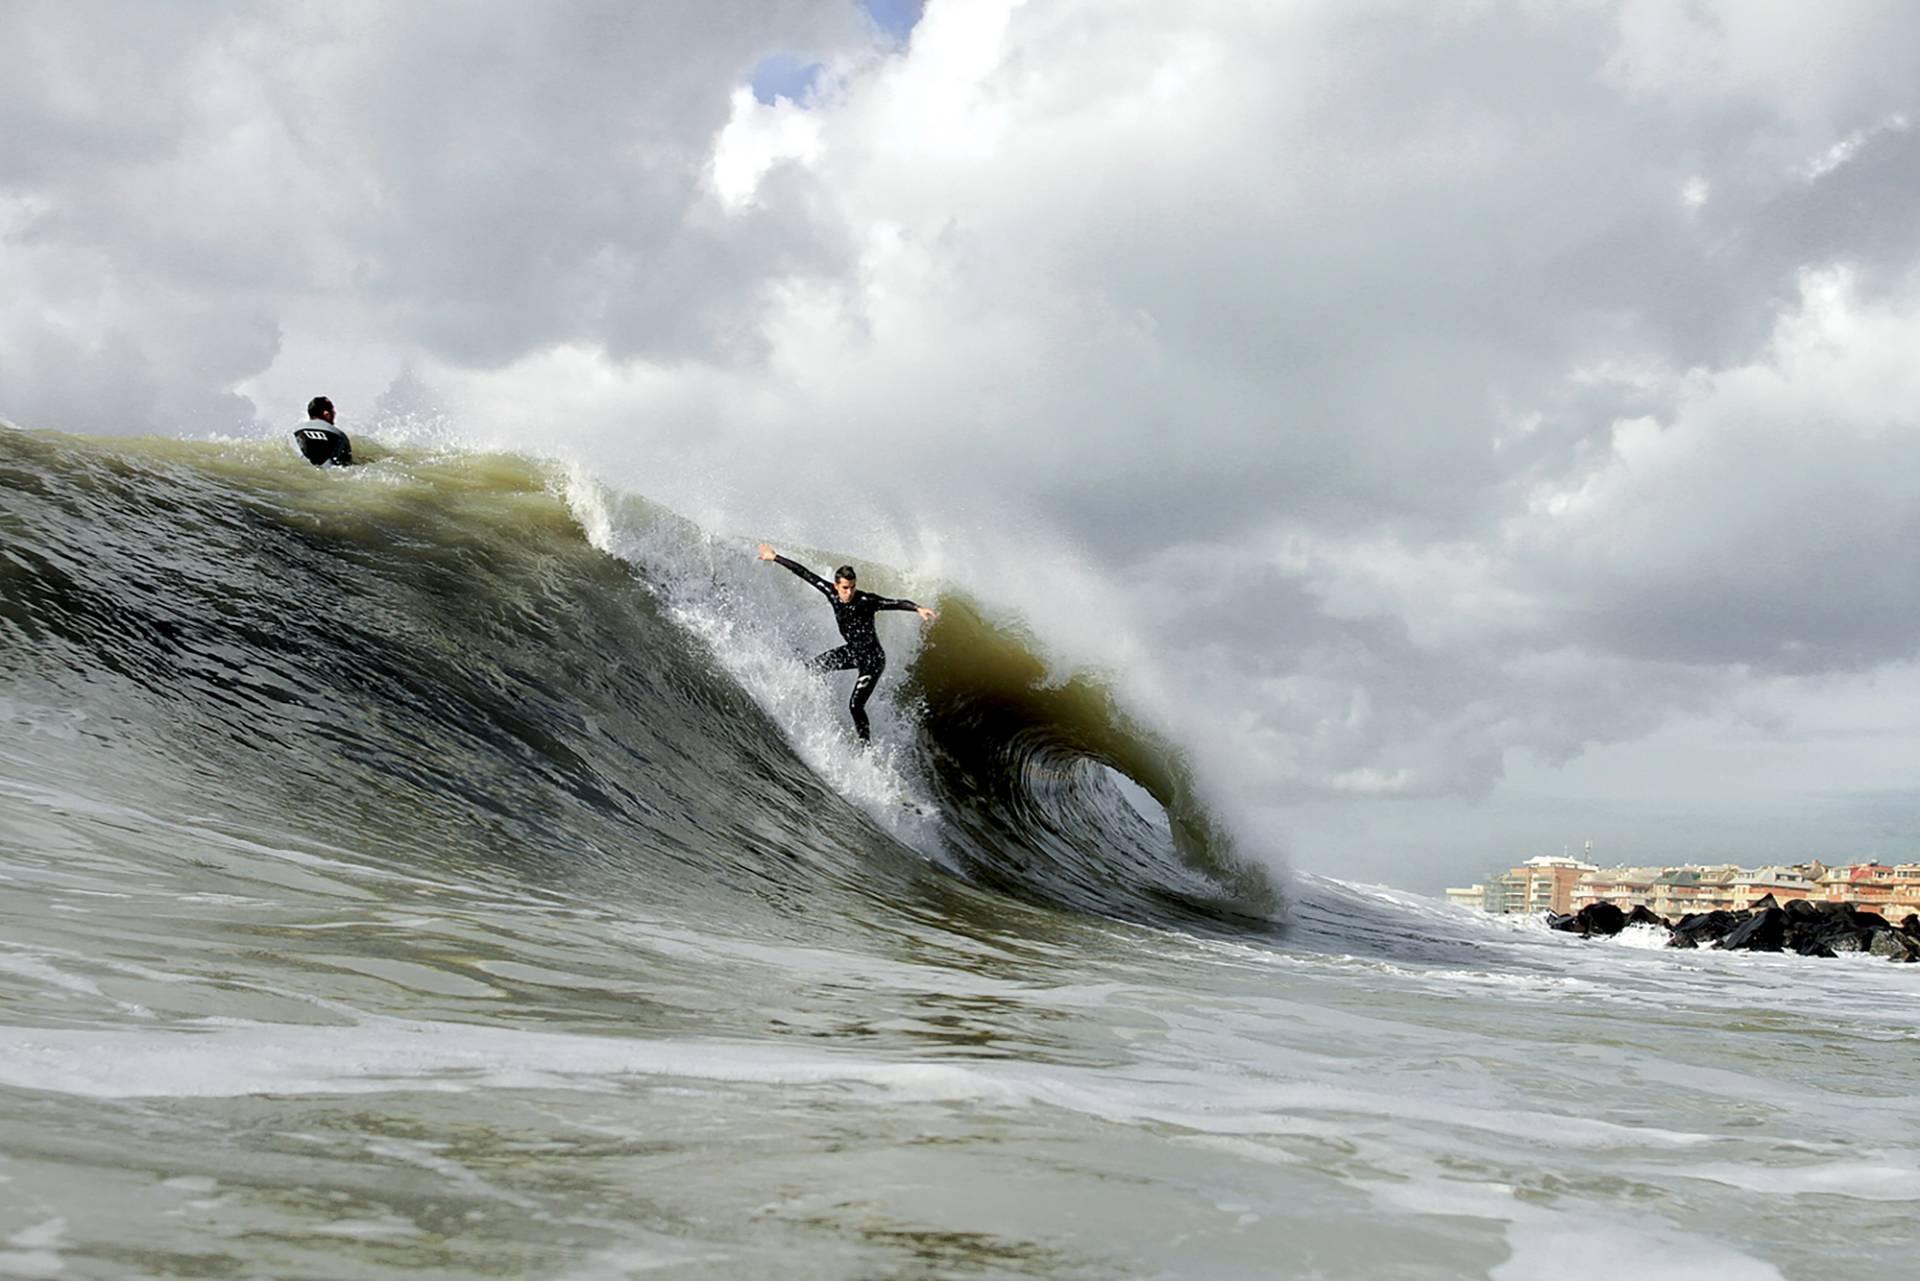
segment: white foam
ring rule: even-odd
[[[629,1078],[669,1078],[781,1086],[864,1086],[894,1100],[976,1101],[1004,1107],[1041,1103],[1119,1124],[1177,1125],[1200,1134],[1258,1136],[1321,1132],[1330,1117],[1361,1117],[1532,1141],[1550,1132],[1558,1148],[1676,1150],[1717,1142],[1714,1136],[1508,1107],[1500,1109],[1402,1096],[1363,1087],[1251,1078],[1226,1081],[1207,1068],[1136,1071],[1090,1081],[1082,1074],[1043,1065],[883,1061],[786,1044],[618,1038],[364,1016],[353,1026],[291,1025],[208,1019],[167,1031],[0,1028],[0,1086],[98,1098],[184,1098],[537,1088],[603,1091]]]
[[[1783,1197],[1823,1195],[1870,1201],[1920,1201],[1920,1171],[1909,1165],[1892,1164],[1864,1152],[1859,1160],[1790,1167],[1724,1163],[1683,1168],[1664,1173],[1709,1181],[1754,1192]]]
[[[1636,924],[1625,927],[1613,940],[1616,946],[1647,950],[1667,950],[1671,932],[1662,926],[1648,924]]]
[[[0,1274],[28,1278],[55,1277],[64,1270],[64,1264],[57,1252],[64,1242],[67,1225],[65,1218],[53,1218],[14,1233],[6,1239],[11,1249],[0,1250]]]
[[[1782,1281],[1778,1270],[1720,1240],[1678,1228],[1665,1218],[1619,1214],[1574,1203],[1569,1209],[1523,1197],[1514,1185],[1496,1180],[1465,1180],[1436,1167],[1398,1169],[1394,1180],[1364,1180],[1359,1183],[1385,1208],[1401,1213],[1506,1222],[1510,1256],[1488,1273],[1489,1281],[1527,1281],[1571,1275],[1603,1281]]]
[[[67,973],[53,964],[45,953],[0,954],[0,974],[9,974],[36,982],[49,987],[105,1000],[105,995],[97,985],[89,980]],[[16,946],[0,940],[0,947]]]
[[[574,516],[591,546],[604,553],[613,554],[613,522],[607,491],[590,477],[585,468],[576,463],[562,467],[558,495]]]
[[[910,746],[914,711],[895,700],[901,673],[910,665],[919,643],[919,627],[899,627],[885,637],[889,670],[868,707],[875,731],[875,743],[864,748],[854,739],[839,690],[808,672],[800,658],[811,640],[837,643],[816,597],[782,570],[759,561],[750,543],[711,536],[691,522],[634,500],[620,501],[581,468],[568,468],[559,492],[595,547],[629,562],[658,593],[669,614],[776,723],[798,756],[825,782],[899,840],[931,857],[940,856],[938,825],[921,764]]]
[[[282,1094],[361,1094],[400,1091],[466,1092],[486,1088],[601,1088],[623,1077],[666,1077],[767,1085],[865,1084],[896,1096],[933,1100],[1007,1096],[1009,1091],[971,1068],[944,1064],[884,1063],[766,1044],[636,1040],[370,1017],[356,1027],[271,1024],[210,1019],[163,1032],[0,1027],[0,1086],[93,1098],[208,1098]]]
[[[1566,1214],[1540,1214],[1511,1225],[1508,1236],[1513,1255],[1489,1273],[1489,1281],[1537,1281],[1541,1278],[1574,1275],[1592,1281],[1785,1281],[1779,1269],[1722,1242],[1676,1230],[1657,1221],[1626,1220]]]

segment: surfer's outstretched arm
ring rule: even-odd
[[[937,611],[907,599],[896,599],[877,597],[872,597],[875,611],[893,610],[917,612],[924,620],[931,621],[938,618]]]
[[[830,599],[833,597],[833,588],[831,584],[799,563],[777,554],[770,544],[762,543],[758,549],[760,559],[780,564]]]

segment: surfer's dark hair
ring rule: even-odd
[[[329,397],[323,396],[317,396],[310,401],[307,408],[309,419],[319,419],[324,412],[330,412],[334,410],[334,406]]]
[[[857,573],[851,565],[842,565],[835,570],[835,581],[843,580],[851,582],[857,582]]]

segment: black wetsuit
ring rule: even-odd
[[[807,665],[817,672],[856,669],[858,674],[848,705],[857,735],[864,741],[870,739],[870,724],[864,708],[885,668],[886,658],[875,629],[874,615],[881,610],[917,611],[920,607],[912,600],[890,599],[856,589],[850,601],[842,602],[833,584],[788,558],[776,555],[774,560],[810,584],[827,598],[835,613],[836,622],[845,644],[816,656]]]
[[[353,463],[349,438],[346,434],[322,419],[313,419],[293,431],[296,443],[307,460],[316,466],[333,465],[347,466]]]

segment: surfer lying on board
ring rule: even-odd
[[[845,644],[815,656],[807,666],[818,673],[854,668],[858,674],[849,702],[849,712],[860,741],[870,741],[870,727],[865,707],[885,667],[886,658],[877,636],[873,617],[881,610],[913,610],[928,622],[938,617],[936,611],[909,600],[887,598],[857,589],[856,571],[850,566],[839,567],[831,584],[800,564],[776,553],[770,544],[762,543],[758,549],[760,559],[780,564],[821,592],[829,600]]]

